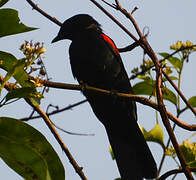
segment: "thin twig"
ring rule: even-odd
[[[196,45],[194,45],[190,47],[183,47],[175,51],[159,61],[159,63],[161,63],[174,55],[183,50],[189,49],[193,47],[196,47]],[[148,68],[141,71],[137,73],[132,75],[130,78],[130,80],[135,79],[138,75],[142,75],[143,74],[147,71],[148,71],[155,66],[153,65]],[[128,51],[130,50],[125,48],[127,47],[123,48],[121,48],[125,50],[123,51],[122,52],[126,52],[126,49]],[[120,52],[122,51],[118,51]]]
[[[62,23],[56,19],[57,18],[51,16],[37,6],[34,2],[30,0],[26,0],[32,7],[32,8],[36,10],[44,16],[56,24],[60,26],[62,25]]]
[[[84,103],[88,101],[87,100],[84,100],[80,101],[76,103],[69,105],[68,106],[61,109],[55,110],[49,113],[46,113],[48,117],[49,116],[54,115],[61,112],[68,110],[69,110]],[[19,120],[26,121],[33,120],[34,119],[41,118],[41,116],[37,115],[38,116],[28,117],[22,118]]]
[[[183,170],[184,169],[175,169],[171,170],[162,175],[159,179],[158,177],[158,180],[164,180],[170,176],[174,174],[184,173]],[[190,168],[191,173],[192,172],[196,172],[196,168]]]
[[[189,109],[193,112],[196,117],[196,111],[190,104],[181,91],[169,77],[166,73],[167,72],[163,71],[163,74],[170,83],[174,88],[180,96]]]
[[[158,177],[160,173],[165,159],[166,155],[166,153],[164,152],[161,159],[158,171],[157,175],[158,173]],[[165,150],[166,149],[168,148],[171,141],[170,137],[167,142]],[[172,128],[173,130],[173,132],[176,126],[176,124],[174,124]]]
[[[45,86],[53,88],[64,89],[78,90],[82,90],[84,87],[81,87],[81,85],[70,84],[62,83],[58,83],[44,80],[38,79],[35,80],[39,82],[39,83]],[[159,111],[157,104],[147,98],[134,95],[130,94],[118,93],[115,95],[118,96],[122,98],[130,98],[130,100],[133,100],[138,102],[144,105],[146,105],[155,109]],[[196,129],[196,125],[193,125],[185,123],[169,112],[167,112],[168,115],[170,119],[180,127],[187,130],[191,131],[195,131]],[[88,100],[85,100],[81,101],[72,105],[70,105],[62,109],[54,111],[50,113],[48,113],[49,116],[63,111],[67,110],[83,103],[87,101]],[[112,92],[105,90],[88,86],[85,86],[85,87],[87,90],[99,93],[102,93],[107,95],[111,95],[112,93]],[[17,85],[7,82],[5,86],[6,89],[9,90]],[[21,120],[25,121],[29,120],[29,118],[30,117],[25,117],[27,118],[21,118]],[[36,117],[31,117],[30,119],[32,119],[40,118],[40,116],[34,116]],[[0,75],[0,82],[1,82],[3,78],[1,74]],[[33,77],[29,77],[32,78],[33,80]]]
[[[111,19],[112,19],[113,23],[114,22],[124,31],[135,41],[139,41],[138,40],[125,26],[122,25],[124,24],[122,24],[115,18],[105,9],[95,0],[88,0],[91,1],[93,3],[103,12]]]
[[[137,41],[136,41],[130,45],[126,47],[122,48],[118,48],[118,49],[120,53],[125,52],[126,52],[130,51],[139,46],[141,42],[139,41],[141,40]]]
[[[139,35],[140,39],[143,39],[144,37],[138,26],[133,17],[131,13],[129,13],[123,8],[121,6],[118,0],[115,0],[117,8],[118,9],[119,9],[121,13],[122,13],[129,19],[130,19],[138,35]]]
[[[67,156],[70,162],[74,168],[75,170],[81,178],[83,180],[87,180],[87,179],[82,170],[82,169],[77,163],[70,152],[69,151],[68,149],[63,142],[63,141],[60,136],[56,130],[54,126],[47,115],[45,113],[40,107],[41,106],[35,106],[28,100],[25,101],[41,116],[44,120],[46,124],[57,141],[60,145],[63,150]]]
[[[116,9],[116,6],[113,4],[111,4],[104,0],[100,0],[109,6],[115,9]]]
[[[52,88],[66,89],[70,90],[91,91],[97,93],[99,93],[111,96],[114,93],[110,91],[85,85],[85,87],[80,85],[73,84],[61,83],[49,81],[44,80],[32,77],[29,76],[29,78],[35,82],[40,85],[46,86]],[[143,97],[131,94],[119,93],[115,93],[115,96],[117,96],[121,98],[130,98],[130,100],[133,100],[138,102],[144,105],[150,106],[156,110],[160,111],[160,110],[157,104],[150,100],[150,99]],[[171,120],[175,123],[182,128],[187,130],[192,131],[196,130],[196,125],[190,125],[180,120],[172,114],[168,112],[167,113],[168,115]]]

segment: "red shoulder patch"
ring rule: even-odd
[[[119,52],[116,46],[111,38],[110,38],[106,35],[102,33],[101,35],[105,41],[106,41],[115,49],[118,54],[119,54]]]

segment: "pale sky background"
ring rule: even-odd
[[[79,165],[83,167],[83,171],[89,180],[112,180],[120,176],[119,175],[116,164],[111,158],[109,151],[109,145],[105,131],[103,127],[92,112],[90,107],[87,103],[73,109],[51,117],[52,121],[63,128],[70,131],[81,133],[95,133],[94,137],[74,136],[59,132],[62,138]],[[121,0],[122,4],[130,13],[135,6],[140,8],[134,13],[134,17],[141,29],[148,25],[150,32],[148,39],[155,52],[169,52],[169,46],[179,40],[185,41],[190,40],[196,43],[196,25],[195,21],[196,15],[196,0],[190,0],[185,1],[179,0],[166,0],[162,1],[152,0],[137,0],[139,1]],[[13,0],[8,3],[4,7],[18,10],[22,22],[29,26],[41,28],[39,30],[33,31],[27,33],[6,37],[0,39],[0,50],[9,52],[19,58],[23,56],[19,49],[20,45],[26,40],[30,40],[44,42],[45,46],[47,50],[44,61],[48,72],[53,81],[72,83],[76,83],[72,76],[69,62],[68,53],[69,41],[61,41],[51,45],[51,40],[55,37],[59,29],[58,26],[47,19],[31,8],[29,4],[24,0]],[[86,13],[91,15],[102,25],[103,31],[113,39],[118,47],[123,47],[134,42],[115,24],[94,5],[88,0],[68,0],[60,1],[36,0],[38,6],[62,22],[71,16],[81,13]],[[56,90],[51,88],[49,93],[45,94],[45,98],[42,102],[41,107],[45,110],[48,104],[58,105],[61,108],[84,99],[81,93],[77,91],[63,90]],[[28,122],[45,135],[48,140],[53,146],[58,153],[64,165],[67,180],[78,180],[80,179],[74,170],[63,152],[51,133],[41,118]],[[189,63],[185,64],[184,75],[182,81],[182,90],[187,98],[196,95],[196,85],[194,81],[196,63],[195,54],[190,57]],[[24,101],[20,99],[20,102],[4,107],[0,109],[0,116],[7,116],[17,118],[27,117],[31,113],[31,108],[25,105]],[[138,104],[138,109],[139,123],[149,130],[155,125],[155,113],[151,108]],[[132,68],[138,66],[142,61],[143,52],[139,47],[131,52],[123,53],[122,58],[129,75]],[[0,159],[0,169],[1,179],[10,180],[20,180],[23,179],[12,170]],[[106,6],[105,7],[121,22],[134,33],[135,32],[130,22],[118,12]],[[153,143],[148,143],[159,166],[162,150],[159,145]],[[176,134],[180,142],[190,136],[188,132],[177,127]],[[180,117],[188,123],[194,123],[196,118],[188,111]],[[167,157],[162,173],[169,169],[176,168],[176,164]],[[167,109],[175,114],[175,107],[167,102]],[[175,179],[180,180],[185,179],[184,175],[180,175]],[[165,143],[167,140],[167,134],[165,131]],[[133,85],[137,81],[132,81]]]

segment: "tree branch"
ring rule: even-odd
[[[142,47],[141,45],[142,49],[144,45],[145,50],[145,51],[149,56],[151,58],[155,65],[156,71],[156,88],[157,100],[160,114],[165,127],[169,135],[176,152],[177,155],[183,169],[186,177],[187,177],[187,179],[193,180],[193,177],[190,171],[190,169],[188,165],[186,163],[182,152],[179,146],[176,138],[172,130],[172,128],[170,124],[165,106],[163,101],[162,90],[162,69],[160,65],[157,57],[147,40],[142,34],[136,22],[132,16],[132,15],[127,12],[126,10],[122,8],[118,0],[115,0],[117,8],[130,20],[135,28],[136,32],[137,30],[138,35],[142,41],[141,44],[143,45]]]
[[[189,49],[195,47],[196,47],[196,45],[194,45],[190,47],[184,47],[177,50],[170,54],[166,57],[160,60],[159,63],[161,63],[174,55],[183,50]],[[134,79],[139,75],[141,75],[148,71],[156,65],[154,65],[150,66],[150,67],[139,72],[135,74],[130,77],[130,81],[132,79]],[[130,46],[128,46],[124,48],[117,49],[119,50],[120,53],[121,51],[121,49],[122,49],[122,52],[126,52],[130,50],[127,48],[128,47]]]
[[[195,116],[196,116],[196,111],[190,104],[181,91],[169,77],[163,70],[163,74],[170,83],[174,88],[180,96],[189,109],[192,111]]]
[[[60,26],[62,25],[62,23],[56,19],[57,18],[51,16],[37,6],[34,2],[30,0],[26,0],[32,7],[34,9],[40,13],[45,17],[50,20],[56,24]]]
[[[175,174],[184,173],[183,170],[184,169],[175,169],[171,170],[162,175],[159,179],[158,177],[158,180],[164,180],[170,176]],[[196,168],[190,168],[191,173],[192,172],[196,172]]]
[[[46,124],[50,130],[61,147],[63,151],[64,151],[70,162],[74,168],[75,170],[81,178],[83,180],[87,180],[87,179],[82,170],[82,169],[77,163],[70,152],[69,151],[68,149],[63,142],[63,141],[55,128],[53,124],[50,120],[48,116],[46,114],[40,107],[41,106],[34,106],[27,98],[26,101],[44,120]]]
[[[31,81],[43,86],[47,86],[47,87],[63,89],[72,90],[89,91],[103,94],[111,96],[114,95],[114,92],[106,90],[93,87],[86,85],[85,86],[73,84],[62,83],[54,82],[43,80],[29,76],[29,79],[31,79]],[[157,104],[150,100],[150,99],[143,97],[131,94],[119,93],[115,93],[115,97],[116,96],[120,98],[129,98],[129,99],[151,107],[158,111],[160,111],[160,110]],[[195,131],[196,129],[196,125],[190,125],[180,120],[172,114],[169,112],[167,112],[168,115],[171,120],[179,126],[184,129],[191,131]]]
[[[61,109],[55,110],[49,113],[46,113],[46,114],[48,117],[52,115],[54,115],[61,112],[72,109],[72,108],[80,105],[86,102],[87,102],[87,100],[84,100],[80,101],[76,103],[69,105],[68,106]],[[39,116],[28,117],[22,118],[19,120],[26,121],[31,120],[39,118],[41,118],[41,116],[37,115]]]

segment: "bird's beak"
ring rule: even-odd
[[[52,41],[51,43],[54,43],[62,39],[57,35]]]

